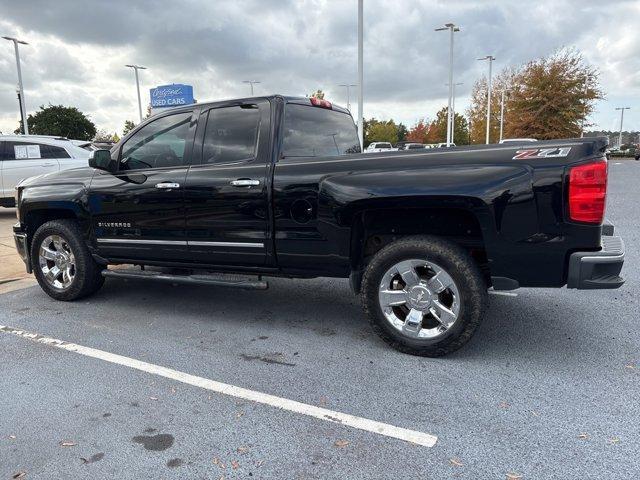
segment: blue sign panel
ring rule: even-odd
[[[159,108],[180,106],[187,105],[194,103],[193,91],[193,87],[189,85],[179,84],[172,84],[170,85],[159,86],[150,90],[151,106],[153,108]]]

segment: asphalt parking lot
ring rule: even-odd
[[[519,290],[517,296],[492,296],[489,313],[469,346],[441,360],[413,357],[391,350],[371,332],[355,297],[350,294],[346,280],[272,280],[267,292],[109,281],[95,297],[69,304],[55,302],[34,286],[0,295],[0,324],[223,383],[436,436],[438,441],[432,448],[229,395],[73,351],[66,350],[0,331],[0,478],[88,478],[202,478],[353,479],[368,478],[569,479],[638,478],[640,474],[640,339],[637,326],[640,309],[640,214],[640,162],[611,161],[608,217],[626,242],[625,287],[614,291]]]

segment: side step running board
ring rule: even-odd
[[[268,282],[261,280],[252,280],[247,278],[229,277],[202,274],[200,275],[177,275],[154,271],[122,270],[110,270],[106,269],[102,271],[102,277],[125,279],[135,279],[148,280],[173,284],[203,285],[229,287],[242,289],[263,290],[268,289]]]

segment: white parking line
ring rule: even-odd
[[[0,325],[0,333],[8,333],[42,344],[76,353],[174,380],[183,383],[226,395],[247,400],[300,414],[393,438],[428,447],[434,447],[438,437],[430,434],[398,427],[384,423],[331,410],[260,392],[239,387],[192,375],[179,371],[108,352],[48,337],[7,326]]]

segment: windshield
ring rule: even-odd
[[[352,118],[349,114],[308,105],[287,104],[285,108],[284,133],[282,152],[284,157],[310,157],[343,155],[361,152],[357,131]]]

